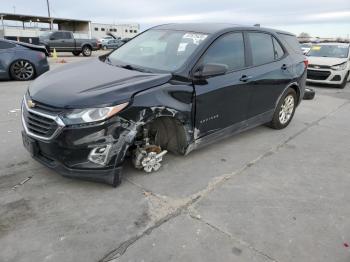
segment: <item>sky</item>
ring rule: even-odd
[[[78,0],[50,0],[51,16],[55,17],[85,19],[101,23],[139,23],[142,30],[160,24],[178,22],[221,22],[245,25],[253,25],[258,23],[262,26],[286,30],[298,35],[302,32],[306,32],[315,37],[350,37],[350,0],[294,0],[290,1],[276,0],[179,0],[172,1],[168,0],[100,0],[96,1]],[[47,16],[46,0],[0,0],[0,12],[37,15]]]

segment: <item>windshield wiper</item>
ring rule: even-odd
[[[141,68],[133,66],[129,64],[125,64],[127,65],[115,65],[117,66],[125,69],[138,71],[140,72],[144,72],[151,73],[151,71]]]

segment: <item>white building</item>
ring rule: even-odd
[[[4,37],[9,39],[38,44],[38,37],[44,32],[48,30],[65,30],[73,32],[76,38],[104,38],[108,33],[117,37],[126,38],[131,38],[138,34],[140,30],[139,24],[108,24],[94,23],[88,20],[69,19],[52,17],[38,16],[20,14],[0,13],[0,37]]]
[[[131,38],[138,34],[140,30],[140,28],[139,24],[108,24],[96,23],[92,22],[91,25],[91,31],[92,37],[101,38],[105,37],[107,33],[111,34],[117,37],[126,38]]]

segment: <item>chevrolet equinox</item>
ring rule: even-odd
[[[22,103],[23,144],[35,159],[65,176],[96,180],[116,186],[120,184],[122,167],[125,157],[130,157],[135,168],[150,172],[160,169],[163,156],[168,152],[186,155],[193,150],[231,135],[264,124],[276,129],[283,129],[289,124],[304,94],[307,63],[295,36],[286,32],[256,27],[244,27],[227,24],[168,24],[149,29],[109,54],[60,67],[41,76],[30,85]]]

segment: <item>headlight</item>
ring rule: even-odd
[[[64,115],[65,122],[69,125],[76,124],[80,124],[96,122],[108,119],[122,110],[128,105],[128,103],[125,103],[110,107],[97,108],[81,109],[75,109],[68,113]]]
[[[337,70],[345,70],[347,66],[347,62],[344,62],[344,63],[332,66],[331,65],[331,69],[339,71]]]

